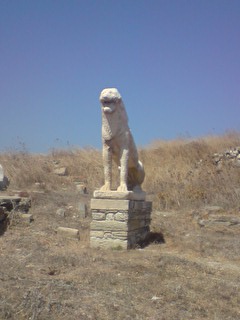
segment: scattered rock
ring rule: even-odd
[[[208,206],[198,211],[193,211],[192,214],[193,218],[197,221],[198,225],[202,227],[213,227],[217,228],[226,227],[240,226],[240,217],[235,215],[229,214],[223,210],[223,208],[219,206]]]
[[[161,297],[155,296],[154,295],[151,299],[152,301],[161,300]]]
[[[20,219],[24,222],[27,223],[31,223],[34,219],[33,220],[33,215],[31,214],[26,213],[22,213],[20,214],[19,215]]]
[[[79,231],[80,230],[71,228],[63,227],[58,227],[57,231],[57,235],[58,234],[64,237],[69,238],[77,239],[79,240],[80,238]]]
[[[214,164],[221,167],[222,163],[227,162],[232,164],[235,166],[240,167],[240,147],[236,147],[225,151],[226,152],[220,153],[216,153],[212,156]]]
[[[27,197],[21,197],[20,202],[19,202],[17,207],[14,209],[17,210],[18,212],[27,213],[31,207],[31,199]]]
[[[7,217],[7,215],[6,210],[2,207],[0,207],[0,222],[4,221]]]
[[[0,163],[0,190],[4,190],[7,189],[8,185],[9,185],[9,181],[7,177],[4,175],[4,171],[2,166]]]
[[[238,225],[240,225],[240,218],[236,217],[233,217],[223,216],[221,217],[214,217],[207,219],[202,219],[198,220],[199,225],[203,227],[230,227]]]
[[[205,206],[204,208],[205,212],[206,210],[208,214],[215,213],[223,212],[224,211],[222,207],[218,206]]]
[[[58,166],[60,164],[60,160],[53,160],[53,164],[56,166]]]
[[[66,210],[63,208],[59,208],[58,210],[57,208],[56,215],[63,218],[66,216]]]
[[[58,167],[60,168],[55,168],[54,171],[55,174],[61,176],[67,176],[68,175],[68,171],[67,167]]]
[[[35,182],[35,184],[34,184],[37,189],[45,189],[46,185],[44,182]]]
[[[24,198],[22,198],[18,196],[14,196],[5,195],[1,196],[0,197],[0,207],[5,208],[3,209],[9,212],[13,210],[18,212],[27,213],[29,210],[31,206],[31,199],[29,198],[22,197]]]
[[[85,185],[83,184],[76,184],[77,191],[81,194],[87,194],[87,189]]]
[[[78,214],[79,218],[86,218],[88,213],[87,206],[86,204],[80,202],[78,205],[77,210],[78,208]]]
[[[4,174],[2,165],[0,163],[0,181],[2,181],[4,177]]]
[[[0,198],[0,227],[2,227],[7,220],[10,221],[14,221],[16,216],[18,221],[18,219],[19,219],[28,224],[33,221],[33,215],[28,213],[29,210],[31,206],[31,199],[26,197],[21,197],[14,195],[15,196],[5,195],[1,195]]]

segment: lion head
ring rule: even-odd
[[[115,88],[107,88],[103,90],[100,95],[100,101],[102,105],[102,108],[103,112],[107,113],[111,113],[115,111],[117,106],[122,100],[121,96],[117,89]]]
[[[103,139],[107,140],[111,140],[112,138],[117,136],[126,131],[128,127],[128,120],[124,105],[120,94],[116,88],[107,88],[102,91],[100,95],[100,99],[102,111],[102,135]]]

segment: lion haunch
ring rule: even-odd
[[[100,95],[100,99],[102,111],[102,131],[103,153],[104,175],[105,182],[100,191],[109,191],[112,187],[112,160],[115,161],[120,168],[120,184],[117,191],[124,192],[132,190],[137,191],[141,190],[141,185],[144,179],[145,175],[144,169],[142,164],[138,159],[138,153],[130,130],[128,124],[128,120],[125,108],[120,94],[116,88],[107,88],[102,91]]]

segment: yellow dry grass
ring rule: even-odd
[[[239,205],[240,170],[229,163],[224,163],[221,168],[217,167],[212,160],[212,155],[217,152],[222,152],[230,148],[240,146],[240,133],[233,132],[220,136],[211,136],[193,140],[182,139],[170,141],[157,141],[148,147],[140,150],[140,158],[145,165],[146,177],[143,187],[154,204],[154,208],[167,210],[198,207],[204,204],[220,205],[226,208],[233,208]],[[75,180],[85,183],[90,193],[103,184],[103,173],[101,151],[89,148],[88,149],[54,150],[48,155],[37,155],[26,152],[8,152],[0,154],[0,160],[11,182],[11,187],[17,189],[30,189],[37,185],[46,190],[58,190],[65,186],[71,186]],[[69,173],[67,177],[60,177],[53,173],[57,162],[57,167],[67,167]],[[117,175],[115,168],[115,180]]]
[[[33,155],[25,151],[7,152],[0,154],[0,161],[10,179],[9,191],[18,189],[31,191],[33,222],[29,224],[20,220],[13,220],[7,230],[3,230],[0,237],[0,319],[32,320],[85,319],[101,320],[132,319],[140,320],[211,319],[239,319],[240,283],[239,274],[240,248],[239,244],[240,226],[239,197],[240,169],[227,161],[221,168],[217,167],[212,160],[212,155],[240,145],[240,137],[238,133],[233,133],[218,137],[207,137],[193,141],[187,140],[159,141],[139,151],[146,170],[146,178],[143,187],[154,202],[154,209],[152,213],[151,231],[163,235],[165,243],[160,244],[152,243],[145,248],[127,251],[100,250],[89,248],[89,225],[92,217],[82,218],[78,215],[79,202],[89,204],[92,191],[103,183],[103,173],[101,151],[90,149],[54,150],[48,155]],[[59,226],[77,228],[80,232],[80,241],[63,238],[55,232]],[[78,194],[74,181],[86,183],[90,194]],[[60,177],[53,172],[56,167],[68,167],[68,175]],[[216,204],[225,208],[212,212],[204,206]],[[56,214],[57,208],[64,208],[67,216],[63,217]],[[37,188],[40,192],[33,192]]]

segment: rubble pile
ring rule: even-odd
[[[240,167],[240,147],[235,147],[230,149],[229,149],[222,153],[215,153],[212,158],[213,158],[213,162],[218,166],[220,166],[225,162],[231,162],[233,165],[238,166]]]

